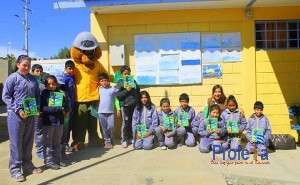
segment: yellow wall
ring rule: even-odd
[[[235,95],[239,104],[245,111],[247,117],[253,113],[253,105],[256,100],[264,101],[265,107],[265,113],[270,119],[274,133],[292,133],[295,137],[297,133],[290,131],[288,112],[286,107],[287,103],[298,103],[297,95],[300,93],[300,87],[299,83],[300,79],[300,72],[299,51],[255,51],[254,20],[300,19],[299,11],[300,7],[283,7],[279,8],[259,8],[253,9],[254,14],[254,18],[250,20],[244,18],[245,9],[190,10],[169,11],[102,15],[91,14],[91,28],[92,32],[100,42],[103,50],[103,55],[100,60],[107,72],[112,75],[118,68],[112,68],[109,64],[109,45],[125,44],[126,64],[130,66],[133,74],[135,73],[134,50],[134,34],[170,33],[195,32],[208,33],[241,32],[242,50],[242,62],[234,63],[222,63],[223,73],[223,79],[203,79],[203,85],[145,87],[143,88],[149,92],[154,104],[159,106],[159,100],[166,95],[170,98],[173,109],[179,105],[178,98],[181,93],[186,92],[190,97],[190,105],[195,108],[196,112],[200,111],[204,106],[206,99],[211,96],[212,87],[216,84],[222,85],[227,96],[231,94]],[[289,75],[293,74],[292,84],[290,87]],[[119,125],[116,133],[119,137]],[[288,62],[291,65],[284,65]]]

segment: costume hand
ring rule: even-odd
[[[119,109],[117,112],[117,117],[120,117],[121,115],[121,111]]]
[[[164,127],[161,127],[163,132],[167,131],[165,130],[167,129],[163,126]]]
[[[20,114],[19,115],[20,117],[25,119],[27,117],[23,111],[22,111],[18,113]]]

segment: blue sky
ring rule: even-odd
[[[70,47],[77,34],[83,31],[90,31],[90,13],[88,8],[78,8],[70,9],[54,10],[53,6],[54,0],[31,0],[29,7],[32,11],[32,15],[29,11],[28,17],[30,26],[29,35],[29,54],[31,57],[44,58],[48,58],[57,54],[60,49],[66,46]],[[6,0],[1,2],[0,21],[0,56],[6,56],[7,53],[16,55],[16,57],[21,54],[26,54],[22,49],[25,44],[25,38],[24,27],[22,24],[22,20],[25,16],[24,9],[23,10],[24,3],[20,0]],[[13,15],[19,15],[20,19],[19,19]]]

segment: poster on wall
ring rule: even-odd
[[[203,78],[222,78],[223,73],[222,72],[222,68],[220,64],[204,64],[203,67]]]
[[[222,57],[224,62],[238,62],[242,61],[241,54],[241,37],[239,32],[234,32],[230,33],[223,33],[222,36]]]
[[[180,33],[160,34],[156,34],[134,35],[134,42],[135,52],[134,52],[136,68],[136,80],[139,85],[151,85],[186,84],[194,84],[202,82],[202,73],[200,43],[200,32],[195,33]]]

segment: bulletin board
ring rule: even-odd
[[[135,58],[135,69],[136,73],[135,76],[136,80],[139,85],[162,85],[185,84],[197,84],[202,83],[202,67],[200,45],[200,35],[199,31],[194,33],[180,33],[160,34],[156,34],[134,35],[134,44],[135,50],[134,54]]]

